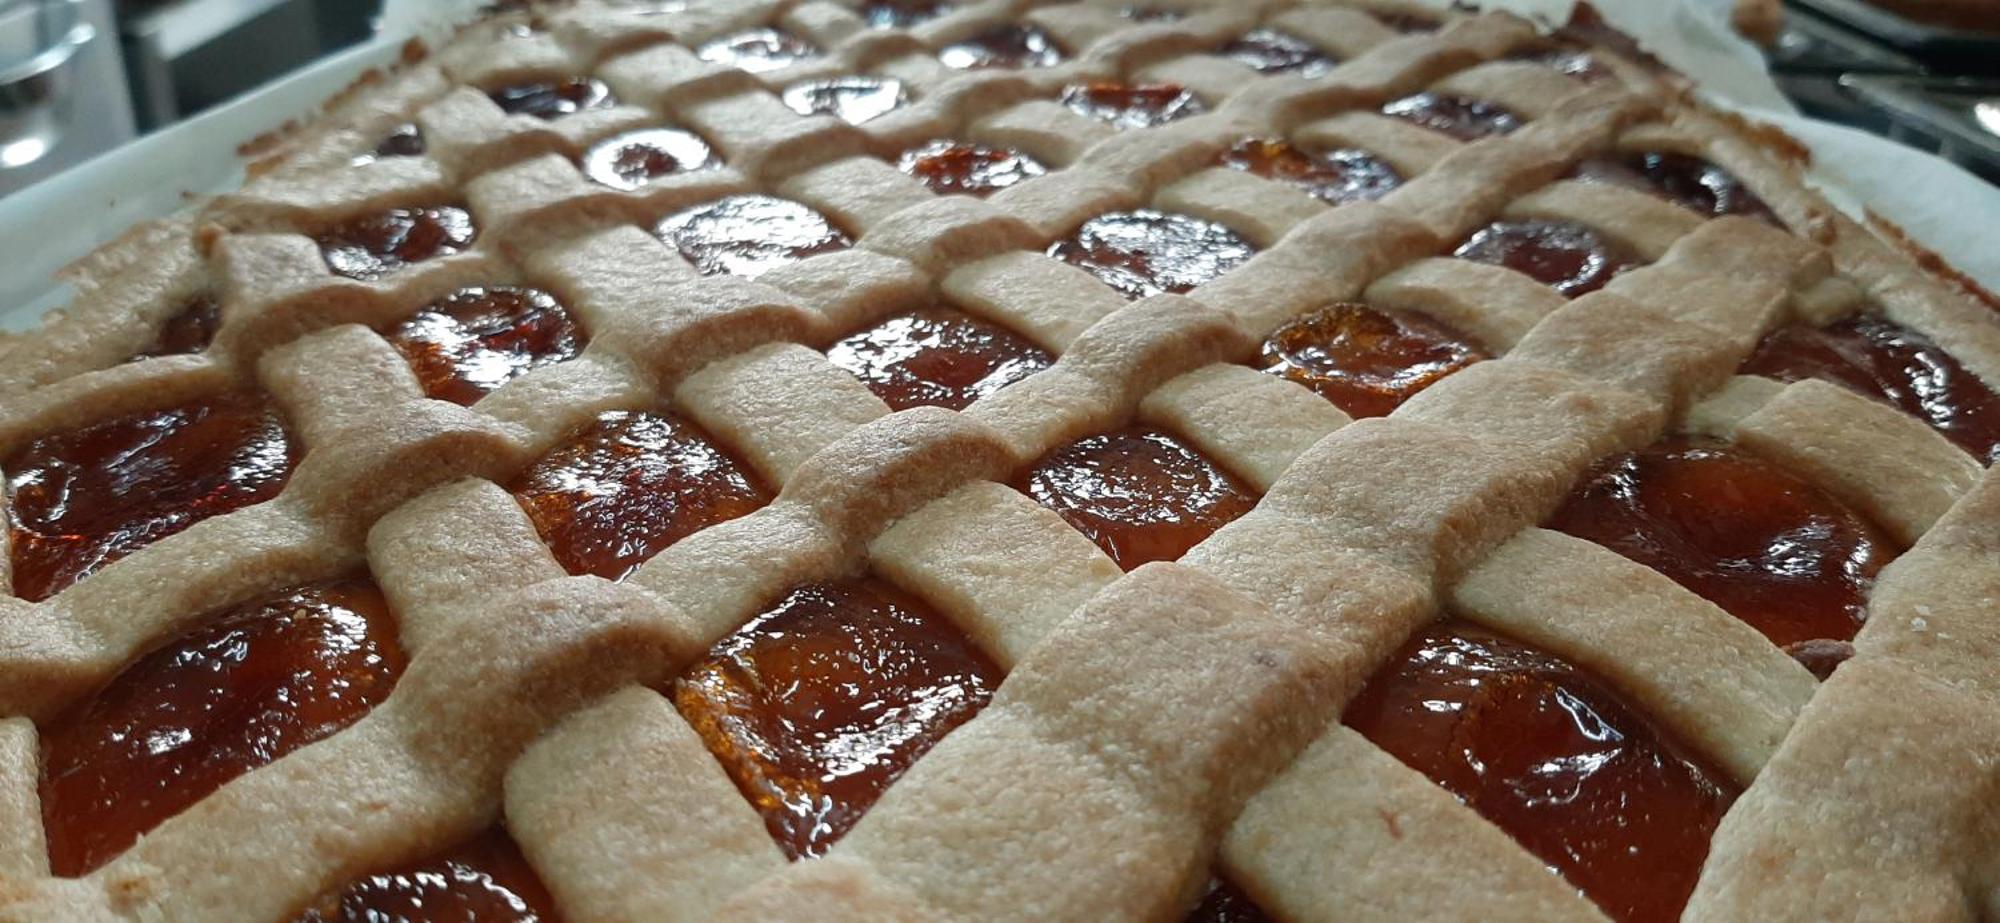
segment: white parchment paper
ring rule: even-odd
[[[0,253],[10,254],[8,271],[0,276],[0,329],[23,329],[45,311],[66,303],[70,294],[52,278],[57,271],[137,221],[167,215],[186,205],[189,196],[219,193],[240,184],[242,173],[236,151],[242,143],[313,112],[319,104],[369,69],[391,63],[408,37],[440,38],[456,23],[473,17],[482,0],[387,0],[379,39],[323,61],[244,98],[133,143],[40,185],[0,200]],[[1858,216],[1864,206],[1903,227],[1912,237],[1991,289],[2000,290],[2000,250],[1986,243],[2000,210],[2000,191],[1946,161],[1864,133],[1802,118],[1780,94],[1757,51],[1728,28],[1729,0],[1596,0],[1597,9],[1646,49],[1696,80],[1709,101],[1777,125],[1812,148],[1815,180],[1834,202]],[[1567,20],[1572,0],[1485,0],[1477,5],[1514,11],[1552,24]]]

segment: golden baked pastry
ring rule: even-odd
[[[498,11],[273,144],[242,188],[115,240],[75,268],[76,304],[0,346],[0,462],[8,522],[0,613],[0,921],[531,920],[1974,920],[1996,915],[1995,767],[2000,765],[2000,479],[2000,323],[1983,293],[1837,212],[1801,183],[1802,157],[1781,138],[1713,112],[1595,23],[1544,36],[1522,19],[1394,2],[576,0]]]

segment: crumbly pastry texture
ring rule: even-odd
[[[1216,866],[1281,920],[1602,920],[1602,912],[1481,816],[1338,721],[1343,707],[1407,636],[1446,610],[1591,667],[1745,789],[1720,825],[1686,920],[1982,920],[2000,913],[2000,477],[1910,416],[1831,385],[1734,375],[1763,335],[1786,323],[1834,324],[1871,304],[2000,388],[2000,326],[1988,308],[1812,194],[1794,157],[1689,98],[1678,78],[1600,46],[1598,80],[1563,72],[1537,28],[1505,13],[1436,12],[1437,28],[1400,32],[1394,1],[1181,3],[1071,2],[975,0],[911,27],[875,28],[840,0],[577,1],[494,14],[278,143],[241,190],[130,233],[74,268],[77,302],[37,331],[0,341],[0,457],[48,431],[235,388],[268,393],[305,452],[280,495],[157,541],[38,603],[0,595],[0,921],[274,921],[361,873],[426,856],[502,821],[569,920],[1144,920],[1184,913]],[[37,803],[37,729],[207,613],[366,567],[392,603],[409,666],[391,695],[351,727],[231,781],[83,878],[51,877]],[[988,706],[917,761],[824,857],[790,862],[670,700],[655,690],[791,587],[866,570],[930,603],[1007,672]],[[1539,527],[1596,460],[1679,431],[1747,445],[1871,516],[1910,548],[1881,574],[1852,658],[1823,684],[1755,630],[1651,569],[1583,540]],[[620,582],[566,574],[504,484],[602,412],[666,407],[698,423],[775,490],[768,506],[674,542]],[[1007,482],[1054,446],[1137,421],[1173,429],[1263,496],[1181,559],[1129,571]],[[1494,352],[1381,418],[1353,420],[1294,382],[1244,367],[1271,331],[1324,303],[1345,299],[1434,317]],[[430,399],[378,329],[463,286],[512,284],[553,292],[591,335],[580,356],[521,375],[467,408]],[[1018,332],[1058,360],[960,411],[890,408],[819,351],[855,328],[942,297]],[[1136,207],[1193,215],[1235,229],[1257,254],[1189,292],[1132,299],[1041,251],[1093,215]],[[747,278],[703,274],[646,228],[689,206],[750,191],[803,201],[848,232],[854,245]],[[1513,270],[1450,256],[1454,244],[1494,219],[1580,221],[1644,263],[1571,300]],[[366,281],[332,274],[311,235],[384,207],[462,204],[479,230],[463,251]],[[1772,208],[1780,222],[1700,215],[1636,190],[1563,178],[1581,159],[1616,150],[1680,151],[1723,165]],[[1408,178],[1386,197],[1334,205],[1215,160],[1243,137],[1285,137],[1374,153]],[[892,166],[899,152],[953,136],[1030,152],[1048,171],[983,200],[935,194]],[[622,191],[587,180],[575,161],[597,139],[666,123],[707,138],[721,164]],[[1062,86],[1092,79],[1177,82],[1208,111],[1158,127],[1118,129],[1049,103]],[[1425,90],[1478,96],[1524,119],[1518,131],[1470,142],[1376,114],[1383,103]],[[895,77],[909,102],[860,124],[788,109],[782,94],[801,82],[859,73]],[[959,71],[939,64],[938,49],[1016,21],[1039,26],[1067,53],[1050,67]],[[619,102],[550,122],[502,112],[482,87],[594,73]],[[1342,61],[1323,74],[1263,76],[1214,50],[1260,25],[1318,42]],[[692,52],[714,38],[765,25],[806,38],[823,52],[755,75]],[[214,344],[202,353],[127,361],[200,292],[221,305]],[[422,129],[425,154],[355,161],[405,122]]]

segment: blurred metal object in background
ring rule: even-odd
[[[0,0],[0,197],[130,141],[136,135],[116,42],[110,0]]]
[[[77,55],[97,38],[96,28],[83,18],[81,0],[10,0],[0,3],[0,169],[22,167],[39,160],[56,146],[74,113]]]
[[[315,61],[331,51],[368,39],[381,4],[375,0],[118,0],[120,42],[125,52],[133,99],[141,126],[148,131],[178,121]]]
[[[1991,182],[2000,183],[2000,33],[1915,21],[1894,10],[1894,0],[1788,0],[1785,26],[1769,52],[1770,70],[1782,90],[1808,115],[1870,131],[1950,160]]]
[[[1890,138],[1949,159],[1992,183],[2000,184],[2000,79],[1891,76],[1850,74],[1842,77],[1840,86],[1891,118]]]

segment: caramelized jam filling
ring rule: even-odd
[[[621,579],[657,552],[701,529],[751,512],[767,503],[771,496],[748,470],[687,422],[671,415],[610,411],[524,472],[511,488],[557,559],[572,574]]]
[[[1273,919],[1267,914],[1242,890],[1226,879],[1217,877],[1211,880],[1199,903],[1184,919],[1182,923],[1273,923]]]
[[[1787,381],[1817,378],[1844,385],[1862,394],[1881,398],[1930,425],[1952,442],[1985,463],[2000,461],[2000,396],[1926,336],[1875,313],[1862,313],[1820,328],[1794,324],[1769,333],[1740,371]]]
[[[602,81],[587,76],[571,76],[561,78],[514,84],[492,90],[488,95],[505,113],[531,116],[544,120],[551,120],[589,109],[607,108],[616,103],[609,89]]]
[[[1278,329],[1261,347],[1260,361],[1264,370],[1307,386],[1355,418],[1387,415],[1408,398],[1458,370],[1489,357],[1460,333],[1420,315],[1378,310],[1361,304],[1339,302],[1297,319]]]
[[[768,271],[812,256],[847,249],[852,240],[821,214],[796,201],[752,194],[732,196],[668,216],[656,228],[657,235],[672,245],[704,275],[727,274],[753,279]]]
[[[1036,160],[1016,151],[947,140],[940,140],[904,153],[898,163],[900,169],[916,178],[937,194],[961,194],[983,197],[1045,173],[1047,169]]]
[[[907,28],[939,17],[956,8],[958,4],[944,0],[869,0],[861,6],[860,14],[869,26],[877,28]]]
[[[1051,365],[1054,357],[1013,332],[955,311],[932,307],[891,318],[836,342],[826,352],[831,363],[856,375],[894,411],[917,406],[939,406],[960,411],[977,400]]]
[[[939,51],[938,58],[941,63],[955,69],[1027,68],[1052,66],[1064,60],[1063,52],[1050,36],[1040,29],[1025,24],[1005,24],[989,28],[966,39],[949,45]]]
[[[1519,128],[1523,120],[1496,104],[1454,95],[1423,92],[1393,101],[1382,108],[1382,113],[1440,132],[1462,141],[1474,141],[1482,138],[1507,134]]]
[[[1754,627],[1786,649],[1818,640],[1848,641],[1863,621],[1866,594],[1876,574],[1898,551],[1889,538],[1860,515],[1810,483],[1742,449],[1714,440],[1672,438],[1640,451],[1615,456],[1600,463],[1549,522],[1547,527],[1596,542],[1662,573]]]
[[[537,874],[503,828],[496,826],[464,843],[401,868],[363,876],[315,902],[295,917],[293,923],[552,923],[559,920],[553,900]]]
[[[808,81],[789,86],[782,92],[782,100],[791,109],[801,115],[830,115],[857,126],[904,105],[906,98],[901,81],[891,78],[863,75],[855,75],[829,79]]]
[[[1224,46],[1218,52],[1221,56],[1241,63],[1262,74],[1290,74],[1302,77],[1317,77],[1329,72],[1337,64],[1337,60],[1315,45],[1299,37],[1271,28],[1256,28]]]
[[[1251,489],[1191,447],[1163,431],[1133,428],[1085,438],[1053,450],[1029,468],[1015,486],[1059,515],[1101,547],[1118,564],[1128,571],[1148,562],[1176,560],[1217,529],[1251,509],[1258,499]]]
[[[1677,921],[1708,851],[1711,834],[1738,791],[1731,780],[1705,763],[1597,678],[1572,663],[1468,623],[1448,621],[1432,625],[1413,638],[1349,705],[1344,722],[1411,767],[1428,776],[1517,840],[1615,919],[1623,921]]]
[[[622,190],[634,190],[662,177],[710,168],[719,162],[706,142],[690,132],[668,128],[654,128],[625,133],[597,143],[584,154],[581,163],[585,175],[603,185]]]
[[[1084,223],[1073,236],[1050,245],[1047,255],[1082,268],[1121,293],[1133,299],[1164,293],[1185,293],[1244,263],[1255,253],[1255,248],[1228,227],[1188,216],[1142,209],[1098,216]]]
[[[1061,101],[1068,109],[1086,117],[1111,124],[1121,129],[1153,127],[1207,111],[1207,107],[1191,92],[1178,84],[1168,83],[1134,85],[1114,82],[1069,85],[1062,93]]]
[[[133,359],[175,355],[201,354],[211,344],[220,324],[220,304],[212,295],[203,294],[190,299],[181,310],[167,320],[154,340],[148,347],[135,355]]]
[[[225,392],[167,408],[131,413],[35,439],[0,463],[12,501],[11,552],[14,592],[32,602],[51,596],[93,572],[152,542],[179,532],[200,521],[270,499],[280,492],[297,461],[297,453],[275,408],[259,395]]]
[[[766,821],[772,836],[791,858],[820,855],[840,838],[911,763],[987,704],[1002,672],[949,622],[919,600],[873,578],[800,586],[725,640],[673,684],[673,701]]]
[[[471,245],[476,233],[470,214],[454,205],[416,208],[397,208],[356,218],[322,232],[316,238],[330,271],[342,276],[363,281],[375,280],[413,264],[461,252]]]
[[[1218,163],[1292,186],[1330,204],[1377,199],[1398,187],[1403,179],[1392,166],[1365,151],[1346,149],[1311,154],[1283,140],[1252,138],[1239,143],[1218,157]]]
[[[1562,295],[1573,298],[1599,290],[1619,273],[1638,265],[1640,261],[1587,226],[1569,221],[1524,220],[1495,222],[1474,233],[1452,253],[1459,258],[1508,267],[1552,287]]]
[[[1580,179],[1614,184],[1659,196],[1707,216],[1742,215],[1776,223],[1776,217],[1761,200],[1728,171],[1699,157],[1671,152],[1635,152],[1619,155],[1602,155],[1586,159],[1578,164],[1571,174]]]
[[[474,287],[461,290],[424,308],[389,332],[386,339],[408,360],[428,396],[468,406],[513,378],[532,369],[576,357],[584,341],[570,314],[550,295],[539,290],[508,287]]]
[[[818,49],[810,43],[796,36],[775,29],[763,28],[750,30],[715,40],[701,46],[697,53],[700,60],[731,66],[753,74],[773,71],[818,53]]]
[[[238,776],[351,725],[390,693],[405,664],[386,600],[367,577],[291,590],[238,608],[140,658],[101,691],[44,731],[40,793],[53,873],[67,877],[86,874],[128,848],[138,837]]]

